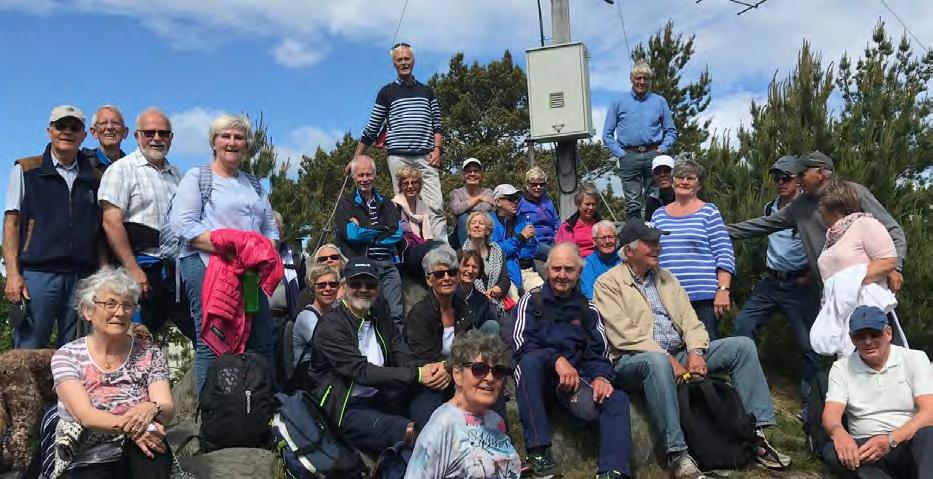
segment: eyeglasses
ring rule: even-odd
[[[324,289],[329,287],[330,288],[335,289],[339,287],[339,282],[335,281],[321,281],[323,282],[318,282],[314,283],[314,286],[319,290],[324,290]]]
[[[440,279],[445,276],[453,278],[456,278],[459,272],[458,268],[454,268],[445,270],[437,271],[432,271],[428,274],[436,279]]]
[[[461,365],[465,368],[469,368],[473,376],[478,379],[484,379],[491,370],[494,380],[501,380],[511,375],[513,371],[510,367],[502,365],[490,365],[484,362],[468,362]]]
[[[535,188],[543,188],[547,185],[546,184],[545,182],[530,182],[529,185],[530,187]]]
[[[170,138],[173,134],[171,130],[137,130],[137,132],[141,133],[144,137],[149,138],[153,138],[158,134],[162,138]]]
[[[675,179],[681,181],[695,182],[699,180],[698,176],[694,175],[685,175],[681,176],[676,176]]]
[[[792,182],[795,178],[791,176],[776,176],[772,178],[775,183],[782,184]]]
[[[421,180],[407,180],[409,181],[404,181],[402,182],[402,186],[417,186],[421,184]]]
[[[341,255],[339,254],[333,254],[331,255],[325,255],[319,256],[315,259],[318,263],[322,263],[327,261],[329,260],[333,261],[337,261],[341,259]]]
[[[607,242],[611,241],[614,242],[617,240],[617,236],[613,235],[609,235],[605,236],[599,236],[594,239],[598,242]]]
[[[55,121],[51,125],[57,130],[62,132],[69,131],[76,133],[80,132],[84,130],[84,125],[79,120],[73,119],[63,119]]]
[[[379,283],[375,281],[355,280],[347,280],[347,286],[351,289],[357,290],[361,289],[374,290],[378,288]]]
[[[395,50],[397,48],[402,47],[411,48],[411,45],[407,43],[403,42],[399,42],[399,43],[394,44],[391,49],[391,50]]]
[[[94,303],[98,305],[103,307],[108,313],[113,313],[117,312],[118,308],[122,308],[123,312],[130,312],[135,310],[138,304],[134,303],[123,303],[112,301],[103,302],[99,301],[94,301]]]
[[[109,127],[116,129],[120,129],[124,128],[124,124],[120,122],[116,121],[108,121],[106,122],[99,122],[94,125],[95,128],[100,129],[105,129]]]

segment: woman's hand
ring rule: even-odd
[[[165,442],[164,438],[165,434],[165,429],[161,424],[155,423],[156,431],[146,431],[137,438],[134,438],[134,441],[141,451],[150,459],[154,458],[154,453],[163,454],[166,452]]]
[[[488,295],[492,298],[499,299],[503,296],[503,293],[501,289],[498,285],[496,285],[488,291]]]
[[[716,294],[713,303],[715,317],[719,318],[723,314],[731,309],[731,305],[730,292],[727,290],[719,290]]]
[[[146,428],[151,424],[158,413],[158,408],[154,402],[143,402],[132,407],[127,412],[123,414],[125,420],[121,429],[123,433],[131,437],[135,440],[146,432]]]
[[[527,240],[534,236],[535,232],[534,225],[530,224],[527,224],[520,234]]]

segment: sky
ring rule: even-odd
[[[416,77],[425,80],[433,74],[445,72],[451,55],[462,50],[468,62],[498,59],[507,48],[524,68],[524,50],[539,44],[536,0],[406,0],[377,0],[0,0],[0,57],[4,69],[0,77],[0,146],[10,165],[17,158],[41,153],[47,141],[45,130],[50,109],[57,104],[75,104],[89,116],[101,104],[119,105],[130,125],[140,110],[155,105],[172,118],[175,137],[169,158],[184,169],[210,160],[207,132],[210,121],[222,112],[262,116],[282,161],[332,146],[347,131],[358,137],[368,117],[377,90],[395,77],[388,53],[398,26],[397,40],[413,44],[416,55]],[[822,52],[824,63],[837,62],[845,51],[857,57],[870,40],[872,28],[880,18],[898,38],[904,30],[880,0],[771,0],[738,17],[739,6],[729,0],[617,0],[614,6],[599,0],[571,0],[572,40],[585,42],[589,50],[594,122],[600,135],[607,106],[630,87],[626,37],[631,48],[672,20],[677,31],[696,36],[696,53],[684,76],[694,78],[707,66],[713,78],[711,107],[707,111],[716,130],[733,130],[748,117],[749,101],[764,99],[770,79],[784,76],[793,66],[804,38]],[[933,43],[933,0],[885,0],[922,42]],[[545,35],[550,36],[550,2],[543,0]],[[127,152],[136,148],[132,136],[122,145]],[[8,168],[0,168],[0,184],[6,184]],[[90,133],[84,146],[97,146]]]

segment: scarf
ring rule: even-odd
[[[494,243],[487,244],[488,253],[484,259],[484,272],[485,280],[482,278],[477,278],[474,282],[474,287],[481,293],[485,294],[499,282],[504,258],[503,253],[498,244]],[[490,302],[501,312],[504,307],[502,299],[493,298],[489,297]],[[462,249],[472,249],[472,245],[467,241]],[[502,291],[503,295],[507,295],[509,291]]]
[[[874,218],[870,213],[857,212],[848,215],[836,221],[826,232],[826,242],[823,249],[825,251],[831,247],[842,238],[845,233],[855,221],[861,218]]]

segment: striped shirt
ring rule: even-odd
[[[440,108],[431,88],[415,80],[410,84],[405,84],[400,78],[384,86],[378,93],[368,122],[363,132],[361,142],[367,145],[375,143],[383,128],[387,130],[385,142],[387,153],[391,155],[420,156],[430,153],[434,147],[434,133],[442,133],[441,124]]]
[[[732,244],[718,208],[711,203],[707,203],[698,210],[690,215],[674,217],[669,215],[664,207],[657,209],[652,216],[652,221],[657,228],[670,232],[670,235],[661,236],[660,266],[671,271],[687,292],[690,301],[708,300],[714,298],[718,288],[717,268],[735,274],[735,257]]]
[[[391,251],[388,247],[376,244],[374,241],[368,248],[367,257],[373,260],[384,261],[392,260],[393,255]],[[379,209],[379,205],[374,196],[367,204],[370,219],[371,223],[374,228],[380,226]]]

